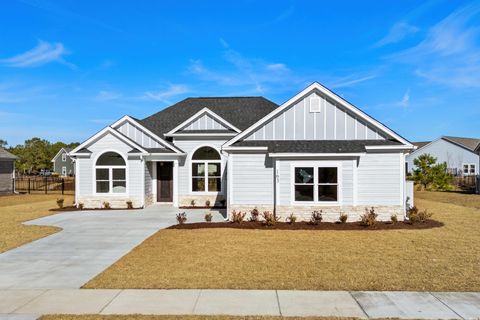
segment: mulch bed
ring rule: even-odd
[[[417,223],[411,224],[404,222],[391,223],[379,222],[373,226],[369,227],[363,226],[357,222],[345,223],[338,223],[322,222],[316,225],[310,224],[306,222],[298,222],[290,224],[285,222],[278,222],[272,226],[266,226],[259,222],[252,222],[248,221],[240,223],[224,222],[215,222],[187,223],[174,225],[166,229],[182,229],[186,230],[203,229],[223,228],[244,229],[255,230],[253,229],[270,230],[342,230],[346,231],[355,230],[394,230],[427,229],[436,228],[444,226],[444,224],[438,221],[430,219],[422,223]]]
[[[224,206],[209,206],[211,207],[203,206],[182,206],[178,208],[181,209],[226,209],[226,207]]]

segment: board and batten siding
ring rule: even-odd
[[[240,205],[249,205],[261,207],[272,206],[274,199],[274,171],[272,159],[265,154],[232,154],[230,167],[232,171],[230,176],[232,180],[230,184],[232,190],[229,201],[231,206]]]
[[[403,185],[405,178],[403,171],[403,155],[398,153],[374,153],[365,155],[360,157],[357,170],[357,205],[373,206],[378,205],[403,205]]]
[[[145,148],[164,148],[164,146],[160,143],[153,137],[140,128],[129,122],[125,121],[124,123],[114,128],[129,138],[137,143],[141,146]]]
[[[250,134],[245,140],[355,140],[369,140],[386,139],[386,135],[357,117],[343,107],[316,93],[313,93],[286,109]],[[310,112],[310,104],[312,99],[319,99],[320,107],[320,112]]]
[[[224,125],[220,123],[209,115],[205,113],[182,128],[180,129],[185,131],[190,130],[220,130],[229,129],[224,126]]]
[[[128,153],[133,148],[109,133],[107,133],[89,146],[88,149],[92,152],[89,158],[85,158],[81,157],[77,158],[78,164],[78,188],[77,201],[84,203],[86,208],[91,207],[100,207],[103,201],[110,202],[112,206],[121,207],[125,207],[128,200],[133,202],[135,207],[143,206],[144,194],[144,187],[143,180],[145,165],[139,156],[132,157],[128,157]],[[99,155],[109,151],[117,152],[127,159],[127,194],[96,194],[95,185],[95,162]]]
[[[447,168],[452,169],[456,169],[463,173],[463,164],[475,164],[475,174],[479,174],[479,155],[455,144],[442,139],[438,139],[408,155],[406,159],[408,166],[408,172],[412,172],[417,168],[414,164],[414,160],[423,154],[429,154],[437,159],[437,163],[447,163]]]

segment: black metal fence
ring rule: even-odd
[[[49,177],[27,176],[23,176],[21,177],[17,177],[14,182],[16,192],[25,193],[56,193],[67,194],[75,192],[75,177]]]

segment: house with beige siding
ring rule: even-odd
[[[405,179],[405,155],[416,147],[392,130],[318,83],[313,83],[283,104],[278,105],[262,97],[224,97],[188,98],[144,119],[126,116],[97,133],[69,153],[75,159],[76,173],[76,203],[89,207],[100,207],[106,201],[113,207],[125,207],[128,200],[137,208],[160,203],[179,207],[204,205],[227,206],[227,217],[233,210],[246,211],[254,208],[271,211],[284,217],[292,212],[302,218],[308,218],[313,210],[323,210],[325,220],[336,220],[341,212],[356,220],[366,207],[375,207],[380,219],[389,219],[393,213],[403,220],[408,196],[411,205],[413,200]]]

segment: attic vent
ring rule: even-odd
[[[316,113],[321,112],[321,98],[315,95],[315,96],[310,97],[310,112],[314,112]]]

